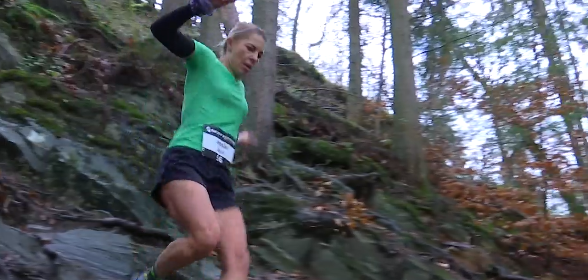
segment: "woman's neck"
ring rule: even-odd
[[[226,68],[235,78],[237,80],[241,80],[241,77],[234,72],[236,71],[233,71],[228,58],[226,57],[228,56],[223,56],[218,59],[221,61],[221,62]]]

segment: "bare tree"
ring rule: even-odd
[[[424,155],[423,151],[419,119],[418,101],[416,93],[414,66],[412,59],[413,55],[413,51],[411,35],[411,27],[410,23],[411,17],[407,9],[408,2],[404,0],[388,0],[388,5],[390,13],[393,54],[393,67],[398,71],[394,71],[394,102],[393,107],[395,115],[395,140],[396,155],[400,157],[404,162],[413,181],[422,181],[424,178]]]
[[[200,27],[199,34],[200,32],[199,38],[198,38],[200,42],[212,49],[218,54],[218,50],[216,47],[223,39],[222,33],[220,28],[221,18],[218,10],[213,12],[212,16],[206,16],[202,17]]]
[[[362,104],[361,100],[362,92],[362,75],[361,71],[362,65],[361,36],[360,15],[359,0],[349,0],[349,14],[348,31],[350,40],[349,47],[349,93],[347,97],[347,119],[356,122],[359,120],[359,116]]]
[[[228,35],[228,34],[240,20],[239,19],[239,14],[234,3],[231,3],[219,9],[221,20],[222,24],[223,22],[225,34]]]
[[[295,17],[293,22],[292,41],[292,45],[291,49],[292,51],[296,51],[296,45],[298,30],[298,24],[301,8],[302,4],[302,0],[298,0]]]
[[[275,102],[275,85],[277,66],[277,48],[276,44],[278,25],[279,0],[256,0],[253,6],[253,22],[266,31],[267,40],[263,58],[260,62],[251,72],[244,81],[246,86],[247,96],[250,110],[244,126],[252,131],[257,135],[258,141],[256,148],[252,149],[251,155],[255,158],[263,158],[267,153],[267,149],[270,142],[273,137],[273,113]]]
[[[162,14],[166,14],[186,4],[188,2],[185,0],[163,0],[162,3],[162,7],[161,12]]]

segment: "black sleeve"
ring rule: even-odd
[[[185,5],[169,13],[162,16],[153,23],[150,28],[152,33],[156,39],[160,42],[170,51],[178,57],[185,58],[192,54],[195,49],[195,45],[192,39],[189,38],[180,32],[179,29],[185,22],[191,19],[195,15],[190,6],[191,5]]]

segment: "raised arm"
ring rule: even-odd
[[[179,29],[183,24],[194,16],[200,16],[211,13],[213,8],[208,0],[192,0],[190,4],[185,5],[169,13],[162,16],[153,23],[150,28],[152,33],[156,39],[160,42],[171,52],[181,58],[188,58],[195,50],[195,42],[180,32]]]

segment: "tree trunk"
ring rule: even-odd
[[[202,21],[201,21],[198,40],[205,45],[212,49],[219,55],[220,47],[216,47],[223,39],[222,33],[220,27],[221,18],[220,17],[220,13],[217,11],[215,11],[212,16],[206,16],[202,17]]]
[[[161,12],[161,14],[166,14],[182,6],[187,4],[187,1],[183,0],[163,0]]]
[[[264,55],[257,66],[253,68],[244,80],[246,87],[247,95],[247,99],[249,103],[249,113],[245,122],[246,129],[254,132],[257,138],[257,146],[251,149],[249,155],[254,159],[263,159],[267,154],[267,149],[269,144],[273,137],[273,117],[275,90],[275,85],[277,66],[277,48],[276,44],[278,24],[279,0],[256,0],[253,6],[253,23],[264,29],[267,37]]]
[[[227,36],[229,33],[235,26],[239,21],[239,14],[234,3],[231,3],[219,9],[221,20],[224,26],[224,31]]]
[[[387,38],[386,38],[389,33],[388,26],[388,19],[389,15],[386,11],[382,18],[383,22],[383,34],[381,44],[381,59],[379,67],[378,82],[378,91],[376,97],[376,102],[378,105],[381,104],[382,99],[382,95],[385,90],[385,84],[386,84],[384,72],[385,68],[385,57],[387,49]],[[375,132],[378,137],[381,133],[380,121],[381,122],[379,113],[375,120]]]
[[[348,31],[350,40],[349,43],[349,93],[346,98],[347,102],[347,109],[346,111],[347,119],[353,122],[358,122],[360,113],[362,106],[361,98],[362,94],[362,82],[361,71],[362,55],[360,37],[361,39],[360,13],[359,4],[359,0],[349,0],[349,16]]]
[[[297,6],[296,12],[293,24],[292,39],[292,45],[291,50],[295,52],[296,51],[296,47],[298,30],[298,24],[301,8],[302,0],[299,0]]]
[[[560,50],[559,44],[553,28],[549,23],[544,1],[542,0],[532,0],[533,17],[537,25],[537,31],[541,37],[545,56],[548,61],[548,74],[555,87],[558,92],[559,99],[561,107],[575,105],[574,92],[567,71],[567,67],[563,61]],[[579,167],[584,167],[585,163],[583,157],[584,151],[578,140],[584,133],[577,128],[580,124],[580,118],[575,117],[572,112],[562,111],[561,116],[564,120],[574,154]],[[573,195],[567,194],[574,202],[568,206],[573,214],[586,214],[584,209],[576,207],[577,203]]]
[[[412,59],[413,55],[410,20],[411,18],[407,10],[407,0],[388,0],[388,6],[393,8],[390,9],[393,56],[394,76],[394,103],[393,107],[395,116],[394,129],[396,153],[404,163],[412,180],[416,182],[422,182],[424,178],[424,154],[422,148],[422,142],[420,129],[418,103],[416,92],[414,68]]]

